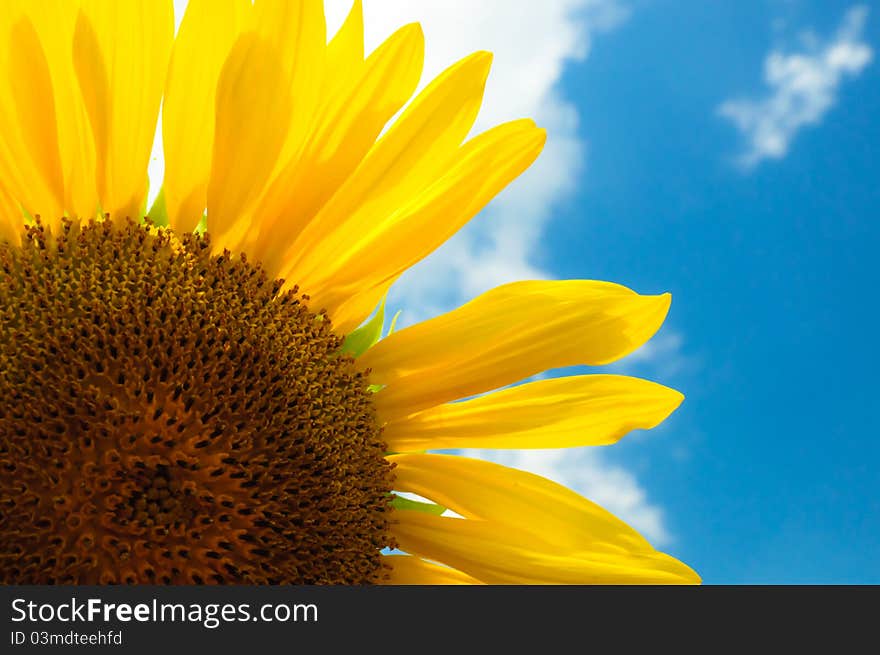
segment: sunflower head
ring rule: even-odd
[[[641,296],[619,285],[592,281],[523,281],[495,288],[452,312],[383,336],[383,311],[368,319],[402,273],[440,246],[537,158],[547,136],[529,119],[510,121],[471,138],[492,57],[479,51],[455,63],[419,91],[424,39],[419,25],[404,26],[366,54],[360,0],[338,32],[328,39],[320,0],[191,0],[176,34],[171,0],[117,3],[73,0],[42,4],[16,1],[0,6],[0,540],[0,583],[476,583],[693,582],[699,579],[687,566],[657,551],[634,530],[584,498],[548,480],[487,462],[429,451],[465,448],[557,448],[614,443],[632,429],[654,427],[681,403],[681,394],[653,383],[621,376],[581,375],[512,385],[551,368],[612,363],[644,344],[661,325],[669,308],[669,295]],[[156,203],[147,211],[147,165],[161,106],[165,172]],[[405,500],[409,492],[430,502]]]

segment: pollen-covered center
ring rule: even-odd
[[[309,312],[295,291],[285,292],[243,257],[213,256],[207,238],[191,235],[181,239],[130,222],[116,227],[109,221],[87,224],[67,221],[58,237],[32,226],[20,245],[0,244],[0,583],[268,583],[272,584],[369,583],[381,579],[380,549],[390,544],[386,515],[392,481],[365,377],[341,351],[326,317]]]

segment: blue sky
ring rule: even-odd
[[[423,84],[455,60],[479,48],[493,51],[495,60],[475,133],[511,118],[532,117],[548,130],[548,144],[538,162],[447,244],[404,276],[388,300],[392,311],[402,309],[401,326],[446,311],[499,283],[525,278],[587,278],[619,282],[643,293],[673,292],[673,305],[665,326],[650,343],[609,370],[649,378],[685,392],[684,405],[658,429],[631,434],[615,446],[595,449],[473,453],[559,480],[625,519],[661,548],[692,565],[707,583],[880,583],[880,491],[877,398],[880,351],[873,337],[878,323],[876,253],[880,244],[878,172],[880,97],[880,8],[877,3],[817,0],[541,0],[364,0],[367,46],[375,46],[404,22],[421,21],[427,48]],[[331,34],[347,12],[352,0],[325,0]],[[154,177],[161,178],[162,157],[156,154]],[[176,0],[179,17],[187,1]]]
[[[878,475],[877,348],[873,335],[877,321],[878,169],[874,154],[880,145],[880,73],[872,62],[838,86],[833,105],[816,124],[797,131],[785,156],[742,170],[731,161],[749,146],[731,122],[718,115],[717,107],[730,97],[767,97],[762,74],[768,52],[807,52],[797,34],[810,27],[821,39],[832,39],[851,4],[822,2],[658,3],[641,5],[614,33],[605,37],[585,62],[568,67],[561,86],[579,108],[590,145],[589,169],[579,190],[551,222],[546,234],[559,276],[591,275],[623,282],[643,291],[671,290],[675,301],[666,327],[683,335],[683,355],[694,359],[694,368],[664,380],[688,394],[686,403],[659,437],[624,442],[614,456],[639,469],[643,483],[665,509],[676,540],[670,549],[697,568],[708,582],[880,583],[880,479]],[[878,42],[880,16],[875,12],[867,17],[862,40],[871,47]]]
[[[607,279],[646,293],[672,291],[674,303],[666,324],[647,350],[614,370],[641,375],[684,391],[688,400],[662,428],[629,436],[616,446],[577,455],[578,471],[551,452],[523,458],[499,453],[497,459],[548,474],[601,501],[700,572],[706,583],[880,583],[880,492],[877,397],[878,347],[873,337],[877,325],[878,167],[874,154],[880,150],[880,68],[874,58],[880,39],[880,9],[857,3],[796,0],[614,2],[562,0],[558,27],[575,31],[547,36],[546,44],[567,39],[532,106],[516,93],[530,84],[487,90],[489,120],[505,112],[504,97],[534,112],[550,131],[549,162],[504,196],[402,285],[396,303],[417,318],[452,305],[493,282],[536,274],[548,277]],[[516,51],[531,47],[520,40],[516,49],[494,48],[503,80]],[[484,37],[510,41],[522,14]],[[454,289],[427,283],[445,266]],[[430,52],[433,24],[446,20],[439,14],[423,18]],[[497,267],[475,264],[499,254]],[[544,208],[521,209],[532,197]],[[538,25],[533,48],[543,47]]]

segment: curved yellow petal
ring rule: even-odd
[[[365,56],[364,47],[364,28],[362,0],[355,0],[345,21],[327,45],[326,57],[327,73],[324,77],[323,84],[322,97],[329,98],[335,95],[339,89],[350,86],[361,74]]]
[[[631,527],[594,503],[563,486],[540,476],[486,461],[452,455],[422,454],[389,455],[388,460],[395,464],[395,489],[418,494],[470,519],[481,519],[497,525],[504,525],[530,533],[534,539],[552,544],[553,548],[578,551],[591,550],[615,553],[653,551],[649,543]]]
[[[288,86],[286,90],[294,100],[288,116],[289,125],[274,169],[276,173],[298,153],[309,132],[320,102],[320,93],[324,76],[326,52],[326,27],[322,0],[254,0],[255,29],[258,35],[272,45],[278,54]]]
[[[97,177],[102,211],[117,217],[140,215],[148,189],[147,171],[174,33],[173,4],[170,0],[153,0],[149,2],[108,2],[101,0],[83,0],[81,13],[77,21],[74,49],[76,69],[96,143]]]
[[[36,32],[30,20],[23,17],[12,26],[9,43],[10,55],[8,73],[17,114],[17,128],[25,142],[36,167],[42,176],[51,197],[45,199],[46,208],[53,213],[45,218],[52,223],[63,214],[64,197],[64,182],[58,148],[58,135],[54,94],[47,60]]]
[[[693,570],[669,556],[658,552],[620,553],[562,551],[545,542],[536,541],[531,533],[486,521],[440,517],[412,511],[396,511],[392,532],[403,551],[444,563],[488,584],[697,584],[701,580]]]
[[[445,566],[441,566],[416,557],[404,555],[392,555],[383,557],[383,563],[391,567],[390,578],[382,583],[388,585],[467,585],[480,584],[479,581],[459,571]]]
[[[38,147],[36,154],[32,149],[34,145],[31,141],[35,138],[42,141],[38,127],[27,113],[32,92],[21,103],[18,94],[32,86],[26,72],[21,70],[21,66],[29,66],[26,55],[31,54],[41,62],[36,66],[45,72],[45,60],[42,48],[30,38],[22,42],[22,23],[27,22],[24,3],[11,1],[0,3],[0,42],[7,46],[0,49],[0,137],[0,179],[6,191],[7,202],[11,203],[13,210],[7,218],[13,225],[22,221],[22,207],[32,215],[40,215],[49,219],[60,217],[62,209],[57,188],[51,184],[52,172],[48,175]],[[18,34],[19,46],[31,47],[32,52],[24,53],[12,46],[13,32]],[[19,121],[23,114],[25,121],[30,122],[30,128],[20,126]],[[41,75],[42,79],[34,80],[35,84],[45,87],[45,76]],[[51,92],[46,104],[54,105],[54,97]],[[38,110],[45,119],[46,112]]]
[[[560,448],[607,445],[615,442],[632,430],[653,428],[667,418],[683,400],[682,394],[659,384],[633,377],[610,375],[583,375],[536,381],[460,402],[448,403],[390,422],[384,426],[383,438],[392,452],[415,452],[434,449],[473,448],[495,449],[502,448]]]
[[[319,280],[324,262],[310,254],[315,248],[331,239],[344,243],[355,233],[352,226],[363,224],[363,212],[372,217],[388,216],[439,177],[471,128],[478,112],[491,61],[490,53],[478,52],[456,63],[439,76],[418,95],[389,130],[372,148],[357,169],[315,217],[288,251],[286,267],[281,276],[300,284],[306,279]]]
[[[381,284],[365,289],[361,292],[354,294],[333,310],[332,322],[333,329],[336,334],[345,335],[357,328],[387,294],[390,289],[400,276],[395,276]]]
[[[319,305],[327,309],[330,316],[334,317],[337,309],[354,295],[368,293],[373,288],[399,275],[432,252],[454,234],[506,186],[532,164],[542,149],[547,135],[530,120],[519,120],[493,128],[463,146],[444,174],[426,189],[409,200],[400,199],[400,205],[389,215],[372,215],[366,211],[358,214],[358,222],[349,226],[350,233],[338,233],[317,245],[309,254],[310,260],[325,262],[316,275],[297,278]],[[354,319],[364,320],[366,314]]]
[[[0,181],[0,243],[5,242],[15,245],[20,243],[21,235],[23,224],[20,208],[4,185]]]
[[[83,12],[79,11],[75,22],[73,56],[73,63],[81,95],[83,107],[88,118],[94,146],[94,175],[99,205],[103,206],[107,198],[107,171],[109,156],[109,143],[111,130],[110,84],[98,36],[91,22]]]
[[[418,25],[408,25],[397,31],[372,54],[361,68],[362,73],[349,87],[339,89],[336,96],[324,106],[303,150],[275,179],[254,213],[260,220],[261,239],[251,252],[271,271],[278,270],[287,247],[357,166],[371,147],[385,124],[407,101],[415,89],[421,73],[424,45],[422,32]]]
[[[637,349],[657,331],[666,316],[672,298],[668,295],[641,296],[623,286],[599,281],[569,280],[516,282],[495,288],[451,312],[399,331],[378,343],[358,359],[361,365],[372,370],[372,383],[386,386],[374,398],[382,420],[390,421],[442,403],[499,388],[548,369],[581,364],[598,365],[610,363]]]
[[[215,120],[215,94],[221,70],[250,13],[250,0],[190,0],[178,32],[171,57],[163,102],[162,124],[165,165],[164,194],[170,225],[180,231],[191,231],[196,227],[207,205],[207,188],[211,167]]]
[[[14,108],[7,105],[0,100],[0,119],[7,128],[0,135],[0,194],[0,201],[5,211],[3,222],[9,224],[4,229],[4,234],[12,237],[24,224],[23,206],[40,206],[41,200],[48,192],[44,194],[35,193],[37,179],[42,184],[39,174],[30,161],[19,154],[26,152],[18,133],[14,128],[14,120],[6,119],[10,112],[14,112]],[[37,211],[41,215],[47,215],[42,211]],[[14,242],[18,237],[13,237]]]
[[[64,182],[64,210],[69,216],[92,217],[98,213],[98,191],[96,177],[95,143],[85,106],[83,102],[71,52],[73,48],[74,31],[79,10],[79,3],[66,0],[49,0],[39,3],[25,3],[25,7],[37,33],[45,55],[51,77],[54,97],[58,155]]]
[[[292,102],[288,90],[288,83],[276,48],[268,41],[252,33],[246,33],[238,39],[222,69],[216,93],[214,146],[207,195],[208,221],[215,247],[237,250],[252,226],[245,210],[260,194],[268,181],[287,133]]]

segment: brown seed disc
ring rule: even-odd
[[[66,221],[56,237],[38,225],[27,229],[21,245],[0,244],[0,583],[169,583],[363,584],[382,577],[380,549],[393,544],[388,533],[388,494],[393,484],[366,378],[349,357],[339,355],[341,340],[331,332],[328,317],[309,312],[295,290],[285,293],[244,257],[212,256],[208,237],[176,236],[132,223]]]

